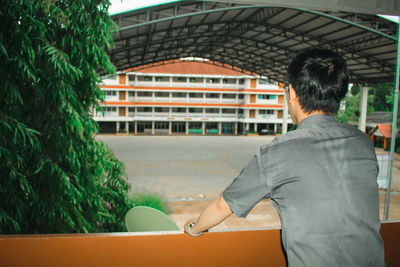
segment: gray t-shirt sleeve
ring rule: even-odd
[[[227,202],[230,208],[234,214],[240,217],[246,217],[251,210],[257,203],[270,194],[270,190],[268,186],[261,167],[260,166],[259,153],[253,157],[245,168],[244,167],[238,177],[234,179],[232,183],[224,190],[223,195],[224,200]]]

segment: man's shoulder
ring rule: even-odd
[[[296,145],[302,145],[307,139],[314,140],[320,138],[327,139],[336,138],[340,138],[345,136],[358,137],[370,142],[370,139],[368,135],[362,132],[354,126],[335,122],[334,124],[330,124],[322,125],[317,126],[308,128],[299,128],[293,131],[288,132],[285,134],[276,137],[269,143],[261,147],[261,152],[265,152],[271,150],[282,149],[283,147],[292,148],[296,147]]]
[[[282,135],[276,136],[271,142],[260,147],[260,151],[262,155],[268,151],[278,151],[282,150],[282,146],[288,146],[295,145],[295,143],[300,141],[301,138],[306,138],[309,136],[304,131],[296,130],[295,130]]]

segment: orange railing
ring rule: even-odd
[[[0,236],[0,266],[150,266],[286,266],[285,260],[281,245],[279,228],[269,228],[257,230],[240,230],[211,232],[197,238],[192,238],[179,232],[135,233],[91,234],[28,235],[14,236]],[[385,244],[385,255],[387,266],[400,266],[400,221],[382,223],[381,231]]]

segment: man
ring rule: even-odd
[[[338,54],[327,50],[313,49],[304,52],[295,57],[288,67],[289,88],[285,91],[292,120],[298,126],[297,130],[275,138],[271,143],[261,147],[241,173],[223,193],[205,209],[197,220],[190,220],[185,226],[185,231],[192,236],[196,236],[221,222],[233,213],[244,218],[258,202],[265,198],[271,199],[279,214],[282,227],[282,240],[289,266],[385,266],[383,244],[379,231],[380,227],[378,189],[376,180],[378,169],[374,148],[368,136],[351,126],[338,124],[333,117],[348,89],[348,77],[346,63]]]

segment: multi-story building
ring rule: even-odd
[[[282,86],[254,76],[213,64],[197,61],[190,61],[180,60],[163,64],[147,66],[120,72],[112,78],[105,78],[100,86],[105,95],[105,103],[100,103],[103,111],[95,113],[94,119],[98,122],[102,132],[124,132],[134,134],[242,134],[249,132],[260,133],[276,133],[280,131],[283,123],[284,91]],[[289,116],[286,121],[291,122]]]

